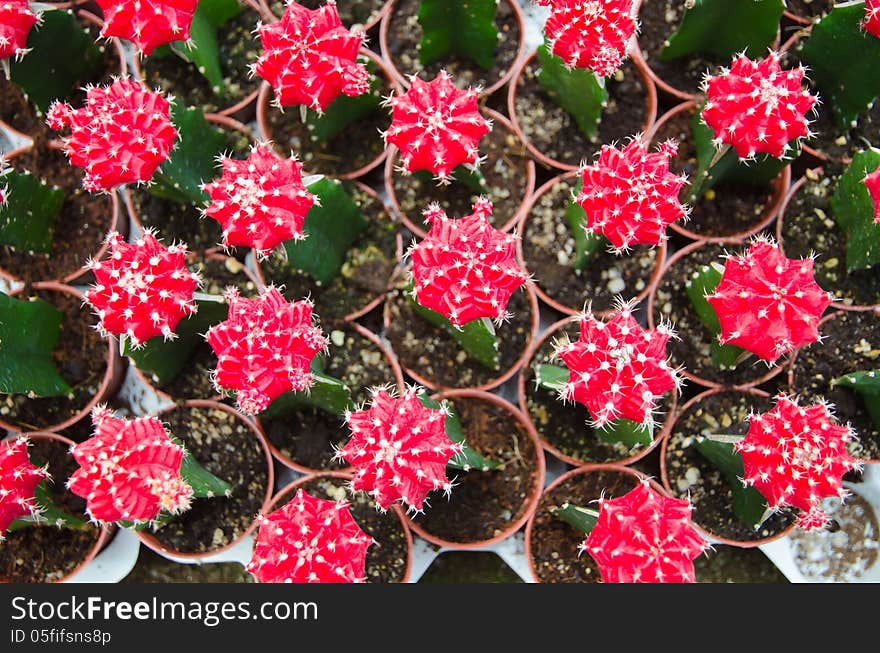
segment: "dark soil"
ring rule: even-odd
[[[203,564],[182,564],[168,560],[149,549],[141,546],[136,564],[132,570],[120,583],[125,584],[160,583],[255,583],[253,576],[245,570],[243,566],[236,562]]]
[[[418,581],[423,584],[496,583],[521,583],[524,581],[499,556],[491,552],[469,551],[448,551],[438,555]]]
[[[387,42],[388,50],[385,54],[404,77],[416,74],[425,81],[434,79],[441,69],[445,69],[460,88],[477,87],[487,88],[504,76],[515,63],[521,36],[519,26],[510,3],[517,0],[503,0],[499,2],[495,22],[500,36],[496,47],[494,65],[490,70],[483,70],[469,60],[458,56],[449,56],[425,66],[419,61],[418,49],[423,33],[417,18],[419,0],[397,0],[392,7],[389,19]]]
[[[507,310],[514,315],[510,320],[496,329],[500,355],[500,364],[498,370],[493,370],[470,358],[464,350],[446,331],[427,322],[415,312],[409,299],[398,289],[389,293],[385,308],[391,319],[385,333],[401,365],[416,372],[423,378],[437,387],[452,388],[464,388],[481,386],[497,378],[518,363],[530,340],[532,325],[532,312],[525,292],[519,289],[512,294]]]
[[[842,424],[849,423],[856,433],[857,439],[850,442],[848,449],[853,456],[866,459],[880,460],[880,428],[871,421],[860,395],[852,389],[831,385],[832,380],[851,372],[877,369],[880,355],[880,317],[869,312],[846,312],[820,325],[820,333],[823,339],[821,344],[815,343],[799,351],[794,363],[791,390],[810,403],[820,398],[832,403],[837,421]]]
[[[6,534],[6,538],[0,545],[0,582],[44,583],[58,581],[72,571],[92,550],[100,536],[100,528],[88,523],[82,529],[60,528],[46,524],[36,525]],[[51,478],[50,484],[54,503],[70,514],[87,519],[85,500],[66,490],[66,481],[79,467],[64,443],[45,439],[32,439],[29,446],[29,455],[33,463],[39,467],[47,464]]]
[[[141,62],[145,81],[150,88],[161,90],[166,95],[174,95],[182,105],[199,107],[206,113],[215,113],[237,104],[260,87],[260,78],[249,75],[250,65],[256,62],[262,50],[258,36],[253,33],[262,16],[242,2],[242,12],[217,30],[217,43],[221,68],[224,76],[223,96],[216,93],[207,78],[198,72],[197,66],[176,55],[165,57],[150,56]],[[254,113],[255,107],[251,106],[250,116]]]
[[[768,203],[774,195],[774,189],[772,185],[756,186],[719,182],[692,205],[689,219],[682,226],[701,237],[732,237],[751,232],[764,221]],[[679,143],[678,154],[670,161],[669,168],[693,181],[697,168],[697,158],[693,140],[691,124],[693,113],[681,111],[660,127],[652,140],[656,144],[672,139]],[[689,184],[682,189],[682,198],[689,192]]]
[[[836,0],[786,0],[786,9],[794,15],[812,20],[819,18],[830,12],[834,5],[837,4]]]
[[[266,283],[283,287],[283,294],[288,301],[294,301],[309,296],[315,303],[315,311],[323,320],[340,319],[363,308],[387,290],[392,273],[397,264],[397,242],[398,224],[392,219],[379,199],[363,190],[353,183],[344,182],[345,187],[361,210],[368,223],[366,228],[353,244],[339,273],[327,286],[321,286],[307,274],[291,267],[287,262],[283,248],[278,248],[266,259],[259,264]]]
[[[552,511],[568,502],[581,507],[590,507],[603,495],[607,499],[621,496],[635,488],[638,482],[637,478],[614,471],[603,470],[571,477],[552,490],[545,492],[538,503],[532,525],[530,544],[530,551],[537,580],[543,583],[569,583],[600,582],[599,568],[589,554],[579,554],[579,545],[583,543],[586,535],[554,515]]]
[[[566,333],[570,341],[576,341],[579,336],[578,324],[574,322],[569,326],[561,329],[541,344],[529,364],[523,371],[525,382],[525,402],[530,416],[541,438],[565,456],[578,460],[580,464],[613,462],[637,455],[646,445],[630,447],[618,442],[612,443],[604,441],[588,423],[591,419],[589,411],[583,404],[575,402],[564,402],[558,398],[557,393],[535,385],[536,368],[541,364],[563,365],[553,354],[555,341]],[[656,421],[655,436],[659,434],[669,408],[669,395],[664,395],[654,415]]]
[[[17,296],[21,299],[35,296],[53,305],[64,314],[61,331],[53,356],[56,365],[61,376],[72,388],[72,395],[58,397],[30,398],[25,394],[3,395],[0,399],[0,414],[4,420],[25,431],[49,430],[58,424],[69,419],[84,408],[100,390],[107,368],[108,344],[93,327],[96,321],[88,306],[84,306],[81,300],[72,295],[54,291],[31,291],[27,289]],[[68,437],[75,437],[68,433]]]
[[[514,106],[518,124],[525,136],[537,150],[554,160],[566,164],[576,166],[593,160],[603,144],[617,143],[621,144],[645,129],[648,118],[647,91],[644,80],[633,62],[629,59],[610,77],[605,80],[608,93],[607,106],[603,109],[596,137],[591,139],[581,132],[573,118],[547,95],[537,78],[541,64],[535,55],[525,66],[516,81],[517,85]]]
[[[718,544],[714,544],[712,549],[693,560],[697,583],[788,583],[789,581],[775,565],[759,548],[743,548]]]
[[[578,270],[572,266],[575,255],[575,239],[565,217],[566,208],[571,203],[572,180],[560,180],[535,202],[523,226],[522,247],[525,266],[534,276],[536,282],[550,298],[578,312],[591,302],[593,311],[600,312],[613,308],[616,298],[632,299],[647,289],[657,266],[663,263],[658,261],[660,249],[640,245],[633,247],[630,253],[616,256],[603,246],[592,254],[584,269]]]
[[[337,0],[337,10],[342,24],[350,29],[357,25],[362,27],[370,21],[375,19],[385,4],[387,0]],[[280,0],[276,0],[268,3],[270,11],[280,19],[284,12],[287,3]],[[298,4],[313,10],[326,4],[325,0],[298,0]]]
[[[44,127],[44,122],[34,106],[30,104],[21,88],[10,80],[5,75],[0,75],[0,119],[19,131],[27,135],[33,135],[39,127]]]
[[[711,348],[714,336],[700,321],[686,292],[686,285],[693,275],[711,262],[724,262],[723,256],[728,250],[717,244],[708,243],[678,261],[663,274],[656,288],[654,302],[654,321],[658,324],[660,318],[671,322],[679,338],[669,340],[668,349],[673,367],[684,365],[685,371],[709,382],[732,386],[749,384],[768,373],[768,368],[762,360],[752,355],[734,368],[718,368],[712,361]],[[784,365],[786,360],[779,360],[776,365]]]
[[[789,201],[781,221],[781,239],[786,255],[791,258],[803,258],[816,255],[814,270],[817,283],[824,289],[832,292],[837,302],[847,305],[871,305],[880,303],[880,265],[848,272],[846,268],[847,234],[837,226],[831,206],[831,198],[836,188],[842,168],[833,164],[827,164],[825,172],[817,175],[808,172],[807,180]]]
[[[130,190],[133,208],[143,226],[154,229],[165,246],[175,242],[185,242],[190,250],[196,252],[219,246],[222,240],[222,228],[219,222],[206,216],[202,217],[196,205],[179,203],[150,194],[146,189],[132,188]]]
[[[307,407],[293,414],[272,418],[261,418],[261,424],[268,439],[283,455],[301,466],[318,470],[330,470],[344,468],[344,462],[333,462],[334,446],[341,444],[350,436],[342,415],[332,415],[315,407]],[[329,357],[325,359],[325,374],[341,380],[351,389],[353,403],[360,405],[369,398],[368,388],[395,383],[393,371],[385,354],[374,344],[343,323],[323,324],[323,329],[330,339]]]
[[[336,501],[346,498],[350,503],[349,509],[353,517],[362,530],[373,537],[377,542],[367,550],[366,573],[368,581],[374,583],[386,583],[401,582],[406,572],[408,553],[405,527],[397,513],[392,509],[382,514],[366,492],[346,493],[350,483],[343,479],[324,477],[316,477],[301,486],[309,495],[321,499]],[[283,496],[275,505],[275,509],[280,508],[291,500],[295,494],[295,490]]]
[[[233,287],[237,288],[242,296],[250,297],[256,294],[258,290],[257,285],[252,277],[247,274],[243,260],[242,252],[238,252],[236,256],[215,258],[199,257],[195,266],[191,266],[199,271],[203,280],[202,292],[213,295],[223,295],[226,289]]]
[[[479,147],[480,155],[487,158],[478,168],[484,179],[487,192],[483,193],[493,204],[493,215],[488,218],[496,228],[500,228],[514,217],[529,193],[527,168],[528,156],[526,148],[513,132],[508,129],[499,121],[495,121],[491,131],[480,140]],[[447,185],[440,185],[423,172],[405,175],[395,171],[392,175],[390,191],[396,199],[401,213],[409,217],[411,222],[426,229],[421,213],[432,203],[438,203],[450,217],[461,217],[472,213],[472,205],[480,194],[464,183],[453,181]],[[396,154],[395,164],[399,163],[399,158]]]
[[[254,521],[263,504],[269,480],[269,472],[263,449],[253,430],[242,420],[218,408],[186,408],[180,407],[159,416],[173,435],[180,439],[200,464],[213,474],[232,485],[232,496],[198,499],[194,500],[190,509],[153,533],[161,545],[174,551],[186,553],[207,553],[227,545],[244,534]]]
[[[523,426],[507,411],[480,399],[457,398],[449,401],[460,418],[467,443],[479,453],[501,464],[504,468],[486,472],[480,471],[457,472],[449,499],[438,492],[429,496],[423,513],[414,516],[412,520],[433,536],[452,542],[463,543],[487,540],[500,535],[503,530],[523,516],[538,473],[535,462],[537,453]]]
[[[752,412],[767,412],[772,406],[772,400],[749,394],[725,391],[703,399],[679,416],[669,435],[665,460],[667,477],[672,494],[680,498],[690,497],[694,507],[692,521],[711,534],[740,542],[750,542],[780,533],[794,521],[794,515],[787,509],[776,513],[766,520],[757,531],[740,521],[732,510],[733,495],[729,485],[719,469],[697,451],[695,445],[699,437],[715,434],[745,435],[748,429],[747,417]]]

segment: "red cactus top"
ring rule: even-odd
[[[866,31],[876,37],[880,38],[880,0],[865,0],[865,7],[866,11],[865,18],[863,25]]]
[[[818,99],[801,86],[805,72],[803,67],[782,71],[778,53],[771,53],[763,60],[752,60],[743,54],[734,59],[730,68],[715,76],[708,77],[704,85],[707,99],[702,115],[704,122],[713,130],[716,145],[727,144],[732,145],[740,158],[747,159],[763,152],[780,159],[789,149],[790,141],[810,135],[806,116]]]
[[[375,542],[371,536],[363,532],[350,513],[348,502],[317,499],[300,488],[290,502],[259,519],[260,524],[252,557],[246,568],[261,583],[365,583],[366,552]]]
[[[384,135],[386,143],[396,146],[400,151],[401,166],[405,172],[428,170],[441,180],[447,180],[454,168],[462,164],[478,164],[480,160],[478,149],[479,140],[491,130],[491,122],[481,116],[478,105],[479,92],[475,89],[459,90],[444,69],[432,81],[426,82],[413,75],[411,85],[404,95],[389,97],[388,102],[392,109],[392,123]]]
[[[72,448],[72,454],[80,467],[69,479],[68,486],[73,493],[87,500],[87,513],[96,521],[110,523],[119,521],[146,522],[155,519],[162,510],[175,514],[189,510],[193,493],[191,486],[181,477],[180,471],[185,452],[181,446],[172,441],[167,430],[156,417],[143,417],[129,420],[116,418],[106,407],[96,407],[92,412],[92,419],[95,429],[92,437]]]
[[[429,491],[440,490],[450,493],[452,485],[446,474],[446,466],[452,457],[461,452],[463,445],[451,441],[445,431],[446,410],[427,408],[417,398],[422,388],[410,387],[398,398],[383,388],[374,390],[370,407],[346,414],[346,422],[352,434],[350,440],[338,450],[337,456],[352,465],[354,472],[352,489],[369,491],[380,509],[386,510],[399,499],[412,511],[419,512]]]
[[[631,304],[624,304],[603,323],[589,311],[580,317],[580,335],[577,341],[563,343],[557,346],[556,353],[569,369],[569,381],[561,392],[563,399],[576,401],[587,407],[596,427],[600,427],[618,418],[624,418],[640,423],[651,424],[657,399],[666,392],[678,387],[680,381],[676,370],[669,367],[666,352],[667,343],[673,331],[663,323],[652,330],[643,330],[633,316]]]
[[[275,92],[277,106],[304,105],[322,113],[340,94],[356,97],[369,90],[369,75],[365,66],[356,61],[359,49],[365,40],[363,31],[352,32],[342,26],[334,0],[327,0],[326,4],[313,11],[294,2],[289,2],[280,21],[262,25],[258,29],[263,51],[253,68],[255,74],[269,82]]]
[[[68,104],[55,100],[47,113],[47,124],[54,129],[70,128],[70,136],[64,139],[64,147],[71,164],[86,169],[82,187],[91,191],[108,191],[121,184],[149,181],[157,168],[168,158],[178,133],[171,122],[169,102],[158,92],[149,91],[143,83],[127,78],[119,78],[107,87],[91,87],[87,89],[86,104],[83,108],[75,110]]]
[[[28,454],[28,439],[24,436],[0,442],[0,543],[2,541],[9,525],[17,518],[38,514],[39,509],[34,496],[37,485],[49,475],[47,469],[35,466],[30,460]]]
[[[733,446],[742,456],[744,468],[744,483],[756,487],[766,499],[771,510],[787,505],[799,508],[798,524],[805,530],[824,527],[828,521],[826,513],[819,506],[824,497],[844,497],[848,494],[842,485],[843,474],[861,466],[846,450],[846,444],[855,436],[849,427],[835,424],[826,404],[820,402],[804,407],[780,393],[774,408],[767,412],[750,416],[748,434]]]
[[[722,331],[718,340],[723,344],[733,344],[754,353],[769,363],[801,346],[818,341],[818,321],[832,299],[831,294],[821,289],[813,275],[813,259],[788,259],[775,243],[766,238],[753,240],[746,255],[728,257],[720,283],[707,300],[716,312]]]
[[[104,25],[101,32],[101,37],[118,37],[131,41],[143,56],[147,56],[158,46],[175,41],[187,41],[190,37],[190,29],[198,0],[96,0],[102,11],[104,18]]]
[[[872,172],[867,174],[863,181],[868,190],[874,209],[874,222],[880,224],[880,166]]]
[[[205,214],[217,220],[223,227],[223,246],[228,247],[239,245],[253,247],[259,256],[266,257],[274,247],[287,240],[304,238],[303,227],[306,216],[316,199],[303,185],[301,175],[302,165],[294,159],[284,159],[277,156],[267,144],[261,144],[255,147],[245,161],[222,156],[223,173],[220,178],[202,187],[210,195],[212,202],[205,210]]]
[[[228,291],[229,312],[228,319],[211,327],[205,337],[219,359],[213,379],[219,390],[237,390],[237,402],[243,412],[253,415],[262,411],[276,398],[287,391],[304,391],[313,384],[310,364],[315,355],[327,346],[328,341],[319,328],[312,325],[312,303],[308,300],[287,302],[277,288],[269,286],[255,299],[242,298],[234,288]]]
[[[515,290],[527,281],[527,274],[519,268],[515,258],[516,235],[502,232],[492,227],[487,218],[492,212],[492,203],[480,197],[473,206],[473,214],[462,218],[452,220],[435,204],[423,213],[431,225],[426,237],[412,247],[409,254],[413,263],[414,287],[418,303],[447,317],[453,325],[460,326],[479,318],[507,319],[507,303]]]
[[[627,43],[636,30],[634,0],[553,0],[551,12],[545,24],[544,31],[554,54],[562,59],[571,67],[590,69],[600,76],[607,77],[613,74],[620,66],[627,53]]]
[[[699,535],[691,523],[692,506],[688,500],[664,496],[653,489],[648,480],[644,480],[634,489],[622,496],[611,499],[599,498],[599,516],[596,524],[582,545],[582,550],[587,551],[599,566],[602,581],[608,583],[695,583],[693,560],[707,548],[708,542]]]
[[[173,338],[175,329],[180,320],[196,311],[193,296],[200,283],[199,275],[186,269],[186,245],[175,244],[165,248],[150,231],[146,230],[140,239],[133,243],[127,243],[120,234],[113,232],[107,238],[111,250],[104,260],[90,260],[87,265],[95,277],[95,283],[84,296],[99,318],[99,327],[106,333],[128,337],[136,347],[149,339],[160,335],[167,339]]]
[[[637,135],[621,150],[612,145],[603,145],[596,163],[581,168],[583,186],[575,200],[586,212],[587,231],[605,236],[618,252],[637,244],[660,245],[666,238],[666,228],[670,223],[687,218],[687,209],[681,204],[678,195],[687,178],[671,173],[668,162],[677,152],[677,144],[671,140],[662,144],[651,154]]]
[[[15,56],[21,56],[28,51],[26,44],[30,30],[37,21],[37,15],[30,9],[28,0],[4,0],[0,5],[0,60]]]

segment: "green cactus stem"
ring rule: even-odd
[[[495,21],[499,0],[421,0],[418,12],[418,21],[422,29],[423,36],[419,46],[419,55],[420,63],[425,66],[451,55],[457,55],[473,61],[479,67],[488,70],[494,65],[496,47],[499,39],[499,34]]]
[[[52,249],[55,222],[63,207],[65,196],[61,189],[46,185],[33,175],[10,170],[6,174],[3,180],[8,198],[6,203],[0,205],[0,244],[9,246],[19,251],[50,253]]]
[[[370,74],[370,82],[368,91],[358,96],[352,97],[342,94],[335,99],[321,115],[311,108],[307,108],[305,112],[305,122],[313,143],[325,143],[351,125],[363,120],[381,109],[382,99],[382,80],[376,73],[376,64],[371,60],[360,56],[359,61],[365,65]]]
[[[849,167],[840,178],[834,194],[831,199],[831,205],[837,225],[847,234],[846,268],[850,271],[867,268],[880,262],[880,227],[873,219],[874,212],[872,199],[863,181],[866,175],[880,167],[880,150],[872,147],[855,154]]]
[[[671,36],[660,55],[660,60],[667,61],[699,53],[713,56],[726,60],[736,53],[744,51],[751,57],[761,56],[775,39],[779,28],[779,22],[785,7],[783,0],[693,0],[684,15],[680,26]]]
[[[0,393],[11,394],[27,394],[40,397],[49,397],[66,395],[73,391],[59,373],[53,358],[53,352],[61,332],[63,314],[52,305],[40,299],[20,300],[0,292]]]
[[[261,419],[268,419],[292,415],[308,407],[315,407],[331,415],[342,417],[345,411],[353,406],[350,389],[340,380],[317,371],[313,369],[312,374],[314,382],[309,391],[284,393],[275,399],[260,415]]]
[[[200,498],[229,497],[232,493],[232,485],[212,474],[200,464],[182,442],[173,436],[169,438],[183,448],[185,452],[180,469],[181,478],[193,488],[193,497]]]
[[[572,116],[582,133],[593,141],[597,138],[601,114],[607,103],[608,94],[603,79],[588,69],[569,68],[561,58],[553,55],[546,43],[538,48],[537,55],[541,65],[537,78],[540,85],[551,99]]]
[[[60,507],[53,494],[49,481],[43,480],[36,487],[34,493],[34,499],[39,511],[36,515],[16,519],[7,527],[7,532],[12,532],[37,525],[43,524],[57,527],[78,530],[84,529],[88,522],[85,518],[74,515]]]
[[[444,423],[445,431],[450,440],[457,443],[463,443],[463,450],[450,460],[447,467],[467,472],[471,470],[488,471],[500,469],[503,465],[484,456],[472,448],[466,441],[460,419],[451,406],[447,406],[448,413]],[[429,397],[425,392],[417,397],[425,407],[436,410],[441,408],[441,404]]]
[[[589,534],[595,526],[598,520],[599,512],[595,509],[578,506],[565,501],[564,504],[551,510],[552,514],[577,530],[585,534]]]
[[[880,428],[880,370],[867,370],[849,373],[831,381],[831,387],[839,386],[852,389],[859,394],[870,418],[875,427]]]
[[[609,242],[604,236],[586,231],[587,216],[583,208],[572,199],[566,208],[565,219],[575,243],[575,257],[571,266],[576,270],[583,270],[592,255],[601,248],[608,248]],[[583,184],[580,180],[574,190],[574,195],[578,194]]]
[[[713,336],[711,348],[713,364],[720,369],[730,369],[735,368],[737,364],[750,355],[747,351],[734,345],[724,345],[720,344],[717,337],[721,334],[721,327],[716,312],[706,298],[710,294],[714,292],[721,281],[724,268],[720,263],[715,262],[701,268],[686,284],[686,292],[693,308],[702,324]]]

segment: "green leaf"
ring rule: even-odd
[[[752,487],[744,487],[741,480],[744,475],[744,468],[741,456],[735,452],[731,443],[714,441],[704,438],[695,445],[698,451],[722,472],[733,494],[733,509],[736,516],[746,525],[757,530],[765,517],[768,505],[766,500],[760,492]]]
[[[174,105],[171,111],[171,118],[180,135],[169,158],[154,175],[149,190],[151,194],[183,204],[206,204],[210,198],[201,188],[202,183],[211,181],[218,173],[218,157],[222,155],[227,142],[226,138],[221,130],[207,122],[202,111],[197,108],[187,108]]]
[[[12,532],[38,524],[48,524],[54,526],[79,530],[85,527],[88,522],[82,517],[76,516],[60,508],[56,503],[48,482],[44,480],[37,485],[34,494],[35,502],[41,512],[35,519],[27,518],[20,518],[13,521],[7,530]]]
[[[809,66],[809,75],[818,90],[823,102],[832,108],[837,124],[842,129],[847,130],[855,125],[860,115],[866,112],[880,93],[880,40],[860,27],[865,15],[864,2],[838,4],[821,20],[813,26],[809,37],[804,44],[801,53],[802,60]]]
[[[850,388],[858,392],[875,427],[880,428],[880,370],[868,370],[850,373],[832,380],[831,387],[840,386]]]
[[[232,492],[232,485],[212,474],[199,463],[185,446],[175,437],[170,438],[184,448],[185,453],[180,470],[180,475],[193,489],[193,497],[198,498],[209,498],[225,496],[230,496]]]
[[[221,98],[225,95],[224,77],[220,62],[219,51],[216,29],[201,9],[204,0],[199,4],[194,14],[190,29],[190,44],[176,42],[170,47],[183,58],[195,65],[197,69],[210,83],[213,91]]]
[[[545,364],[540,364],[536,370],[536,384],[540,387],[546,390],[557,393],[561,393],[568,382],[570,378],[570,373],[567,368],[560,366]]]
[[[552,510],[552,514],[584,534],[589,534],[595,526],[598,520],[599,512],[593,509],[577,506],[567,502],[558,508]]]
[[[62,190],[48,186],[31,174],[10,170],[1,181],[6,187],[8,201],[0,207],[0,243],[21,251],[51,253],[55,221],[63,207],[65,195]]]
[[[551,99],[572,116],[583,134],[592,140],[597,137],[600,118],[607,101],[607,91],[604,84],[604,80],[588,69],[569,68],[561,58],[554,55],[545,44],[539,47],[537,53],[541,66],[537,79],[539,83]]]
[[[866,175],[880,167],[880,150],[872,147],[855,154],[849,167],[840,178],[837,187],[831,200],[831,204],[835,219],[842,230],[847,233],[847,247],[846,264],[849,271],[867,268],[880,262],[880,226],[873,221],[873,202],[863,181]]]
[[[500,366],[500,359],[498,351],[498,343],[494,328],[489,320],[485,318],[473,320],[459,328],[455,326],[443,315],[429,308],[419,305],[408,290],[407,295],[416,313],[431,324],[443,329],[473,358],[482,365],[494,370],[498,370]]]
[[[350,389],[341,381],[337,379],[312,370],[314,383],[308,391],[284,393],[278,397],[259,415],[261,419],[275,418],[294,414],[306,407],[315,407],[331,415],[340,416],[353,405]]]
[[[487,471],[499,469],[501,464],[484,456],[475,450],[466,442],[460,420],[452,407],[448,406],[444,426],[447,435],[452,442],[464,444],[461,452],[450,460],[446,466],[464,471],[476,470]],[[419,401],[428,408],[437,410],[442,408],[441,404],[429,397],[425,392],[417,396]]]
[[[237,0],[199,0],[198,6],[196,14],[200,13],[205,16],[214,28],[218,29],[224,25],[233,18],[241,14],[242,7]]]
[[[423,33],[419,48],[419,60],[423,67],[450,55],[457,55],[469,59],[482,68],[487,70],[493,68],[499,35],[495,22],[497,0],[469,0],[465,2],[445,0],[421,0],[417,17]]]
[[[697,53],[712,55],[725,60],[745,50],[752,58],[763,55],[776,37],[780,19],[785,8],[784,0],[694,0],[693,6],[687,10],[678,29],[674,32],[660,55],[662,62]]]
[[[0,392],[9,394],[32,393],[39,397],[46,397],[66,395],[73,391],[57,370],[53,357],[53,351],[59,337],[64,316],[55,307],[40,299],[30,301],[14,299],[0,292]]]
[[[79,87],[92,78],[102,64],[104,57],[88,32],[82,29],[73,14],[61,10],[42,12],[42,24],[30,29],[26,46],[33,51],[19,60],[10,60],[10,78],[21,87],[44,115],[54,99],[68,100]]]
[[[308,190],[319,197],[320,205],[314,205],[307,214],[304,224],[305,239],[297,241],[289,240],[283,243],[290,266],[309,274],[320,284],[329,283],[339,272],[346,259],[349,249],[368,224],[360,209],[339,181],[324,178],[308,186]]]
[[[349,126],[363,120],[381,108],[382,98],[381,93],[382,81],[375,73],[376,66],[372,60],[361,58],[371,75],[369,90],[361,95],[353,97],[342,94],[332,101],[322,115],[309,107],[306,112],[306,123],[312,142],[327,142]]]
[[[204,342],[204,336],[210,327],[226,319],[228,315],[228,303],[205,300],[196,300],[197,312],[180,321],[175,329],[176,339],[166,341],[163,336],[157,336],[147,341],[140,348],[133,348],[127,340],[122,354],[131,358],[139,370],[148,376],[154,378],[160,386],[170,383],[185,369],[197,347]]]
[[[649,426],[624,418],[618,418],[595,430],[596,433],[601,440],[610,443],[621,443],[630,448],[637,446],[645,446],[650,445],[653,441],[653,429]]]
[[[712,354],[713,364],[722,369],[733,368],[746,353],[743,349],[734,345],[723,345],[718,342],[717,336],[721,334],[721,327],[716,312],[706,298],[709,294],[713,293],[721,281],[724,268],[717,261],[702,267],[700,271],[687,282],[685,290],[697,315],[701,322],[712,334]]]
[[[608,242],[604,236],[586,230],[586,213],[577,202],[573,201],[566,207],[565,219],[570,228],[570,232],[575,242],[575,258],[572,267],[576,270],[583,270],[591,256]]]

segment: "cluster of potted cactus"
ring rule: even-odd
[[[247,573],[258,582],[403,582],[410,580],[414,536],[440,548],[487,548],[523,533],[530,572],[538,582],[695,582],[717,546],[754,547],[799,528],[807,534],[832,527],[823,500],[844,501],[866,465],[880,460],[880,411],[874,338],[880,306],[880,154],[863,135],[876,123],[875,90],[853,89],[851,71],[832,72],[816,52],[880,70],[876,3],[850,2],[816,16],[796,16],[779,0],[756,0],[735,8],[720,0],[391,0],[371,3],[243,0],[98,0],[51,5],[12,0],[0,8],[0,149],[0,425],[10,436],[0,444],[0,578],[44,582],[71,578],[122,529],[172,561],[203,560],[249,545]],[[124,379],[165,402],[146,412],[119,389]],[[522,5],[541,18],[541,45],[527,42]],[[21,563],[56,542],[44,564]]]

